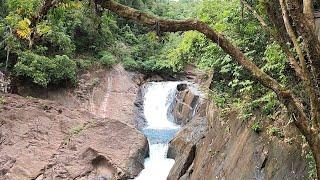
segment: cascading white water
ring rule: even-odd
[[[150,157],[145,160],[145,168],[135,180],[164,180],[167,178],[168,174],[174,163],[174,160],[166,158],[168,148],[168,144],[180,127],[173,122],[173,117],[168,110],[175,97],[175,96],[179,82],[154,82],[148,84],[147,89],[145,96],[144,103],[144,114],[147,121],[147,127],[143,131],[147,137],[149,141],[150,153]]]

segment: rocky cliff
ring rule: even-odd
[[[284,134],[285,138],[280,138],[270,135],[264,130],[258,134],[254,132],[251,128],[253,121],[244,121],[239,118],[237,111],[231,110],[227,112],[221,113],[217,107],[210,101],[203,101],[193,117],[189,116],[194,110],[193,102],[198,98],[187,89],[183,89],[178,96],[178,101],[175,108],[174,113],[179,120],[185,124],[181,131],[177,135],[170,143],[168,154],[169,157],[175,158],[175,163],[168,177],[169,180],[188,179],[200,180],[223,179],[229,180],[238,179],[271,179],[275,180],[294,179],[307,179],[306,162],[302,153],[302,140],[294,126],[287,124],[283,124],[285,132]],[[255,118],[260,119],[263,123],[263,117],[256,116]]]
[[[135,81],[137,75],[129,72],[124,69],[121,64],[117,64],[112,69],[108,70],[101,68],[97,68],[80,74],[78,78],[78,85],[74,88],[58,88],[52,87],[47,89],[39,88],[25,84],[18,87],[17,93],[25,97],[30,96],[54,101],[60,103],[66,107],[71,108],[83,108],[100,117],[106,117],[110,119],[114,119],[136,127],[134,115],[134,107],[133,105],[139,90],[138,82]]]
[[[132,79],[132,75],[123,69],[122,65],[116,65],[113,69],[109,70],[98,69],[84,73],[79,77],[79,85],[75,88],[41,90],[34,87],[20,86],[17,92],[26,98],[16,95],[0,94],[0,179],[16,180],[33,179],[39,180],[46,179],[127,179],[135,177],[144,167],[143,162],[148,153],[148,143],[144,135],[136,129],[135,112],[134,104],[138,91],[138,86]]]

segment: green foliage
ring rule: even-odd
[[[77,59],[76,62],[78,69],[83,70],[88,70],[91,66],[92,68],[93,62],[91,60],[85,59]]]
[[[65,55],[59,56],[61,55],[56,55],[55,57],[51,58],[32,53],[31,51],[23,51],[19,56],[19,61],[14,67],[17,76],[21,76],[26,77],[32,79],[34,83],[46,87],[50,83],[58,83],[63,80],[68,80],[75,84],[76,78],[76,63],[67,56]]]
[[[65,55],[70,58],[76,59],[76,68],[75,73],[79,70],[85,70],[91,67],[94,61],[78,58],[80,54],[85,54],[97,58],[99,63],[109,68],[116,63],[116,59],[122,59],[125,69],[148,72],[169,73],[182,70],[181,65],[173,63],[168,55],[171,50],[173,45],[177,44],[177,40],[180,36],[177,34],[159,36],[156,32],[148,32],[148,29],[134,23],[120,19],[113,14],[106,11],[99,11],[93,4],[88,1],[63,1],[53,8],[49,10],[48,14],[39,22],[34,27],[30,27],[32,17],[37,15],[38,11],[43,3],[41,0],[8,0],[0,6],[1,13],[0,16],[0,64],[12,71],[16,71],[15,75],[22,77],[31,79],[34,83],[46,86],[51,83],[59,83],[61,76],[66,77],[73,82],[76,76],[69,72],[74,71],[73,67],[66,74],[62,73],[58,76],[53,70],[49,71],[48,69],[54,69],[53,59],[60,62],[61,58],[59,56]],[[191,14],[195,14],[195,6],[191,8],[189,1],[184,3],[173,2],[169,4],[165,1],[156,2],[152,0],[138,2],[128,1],[122,3],[134,6],[150,13],[161,15],[167,17],[191,17]],[[36,41],[32,40],[31,34],[32,30],[35,30]],[[27,49],[31,60],[25,59]],[[108,52],[100,56],[96,54],[102,51]],[[176,9],[180,9],[180,12],[175,12]]]
[[[265,72],[269,72],[268,73],[273,75],[276,78],[282,83],[285,84],[287,80],[285,72],[287,66],[289,66],[286,60],[286,58],[279,45],[275,43],[272,43],[267,46],[265,51],[263,60],[265,61],[264,65],[262,68]]]
[[[276,136],[280,138],[284,138],[284,135],[282,131],[278,128],[274,126],[270,125],[267,129],[267,133],[273,136]]]
[[[116,60],[114,56],[109,52],[105,51],[104,51],[100,53],[101,55],[101,59],[100,57],[99,61],[103,66],[107,68],[111,68],[115,63],[116,65]]]
[[[54,31],[53,31],[45,36],[48,40],[50,43],[52,47],[51,49],[55,51],[51,52],[52,53],[58,53],[71,55],[75,50],[75,46],[70,36],[65,33],[58,30]]]
[[[129,57],[125,57],[123,60],[123,65],[126,70],[132,70],[130,71],[139,70],[139,66],[140,66],[138,62],[133,59]]]
[[[218,107],[222,108],[226,108],[228,104],[228,99],[230,98],[228,94],[226,93],[219,93],[215,91],[210,91],[208,95],[209,97]]]
[[[258,98],[252,101],[249,106],[252,108],[250,109],[261,109],[264,114],[267,115],[271,115],[271,114],[276,112],[280,105],[280,103],[277,98],[275,93],[271,91],[269,91],[261,97]]]
[[[259,122],[257,122],[253,123],[253,125],[251,127],[251,129],[255,132],[259,134],[262,130],[262,128]]]
[[[308,168],[308,176],[309,180],[316,180],[317,178],[316,167],[315,160],[313,156],[311,151],[310,151],[306,154],[306,158],[308,165],[307,170]]]
[[[4,97],[2,96],[0,96],[0,105],[2,105],[6,103],[6,101]]]

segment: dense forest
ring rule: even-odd
[[[288,112],[292,121],[311,148],[307,156],[310,168],[309,173],[310,178],[316,178],[316,174],[320,175],[320,92],[319,88],[320,72],[320,44],[315,16],[319,1],[306,0],[302,1],[298,0],[205,0],[201,1],[191,0],[172,1],[168,0],[84,0],[80,1],[64,0],[0,0],[0,70],[11,78],[12,83],[23,81],[44,88],[52,86],[76,86],[78,74],[94,67],[110,68],[114,65],[120,63],[129,71],[136,71],[147,74],[162,74],[174,76],[182,72],[190,65],[207,74],[213,74],[208,96],[221,108],[227,109],[233,107],[241,108],[243,120],[249,119],[254,113],[258,111],[269,117],[270,121],[276,121],[279,112]],[[267,130],[281,138],[281,127],[270,126]],[[260,122],[255,122],[251,129],[258,133],[262,128]]]

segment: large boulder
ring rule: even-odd
[[[196,146],[204,136],[207,131],[207,122],[205,117],[196,117],[191,120],[188,124],[183,127],[175,137],[174,139],[170,141],[167,157],[175,159],[175,163],[169,174],[168,178],[169,180],[174,179],[178,179],[183,175],[185,174],[187,170],[193,162],[193,161],[195,157],[196,150]]]
[[[178,132],[178,134],[170,141],[169,146],[168,152],[167,154],[168,158],[177,159],[183,152],[187,147],[191,145],[192,146],[198,143],[200,139],[204,137],[204,136],[207,131],[207,122],[205,117],[197,117],[195,118],[194,118]]]
[[[51,101],[29,98],[25,98],[15,95],[2,95],[0,103],[0,175],[1,179],[17,179],[21,180],[28,179],[96,179],[100,178],[109,179],[125,179],[135,177],[143,168],[143,161],[147,154],[148,145],[147,140],[144,135],[134,128],[120,121],[97,117],[85,110],[75,109],[70,109]]]
[[[183,125],[187,124],[195,115],[195,111],[196,112],[198,108],[197,105],[200,104],[200,99],[199,95],[196,95],[192,90],[188,88],[188,85],[183,83],[184,84],[179,84],[177,87],[178,92],[177,92],[175,101],[173,104],[172,113],[174,117],[175,123],[182,125]]]

